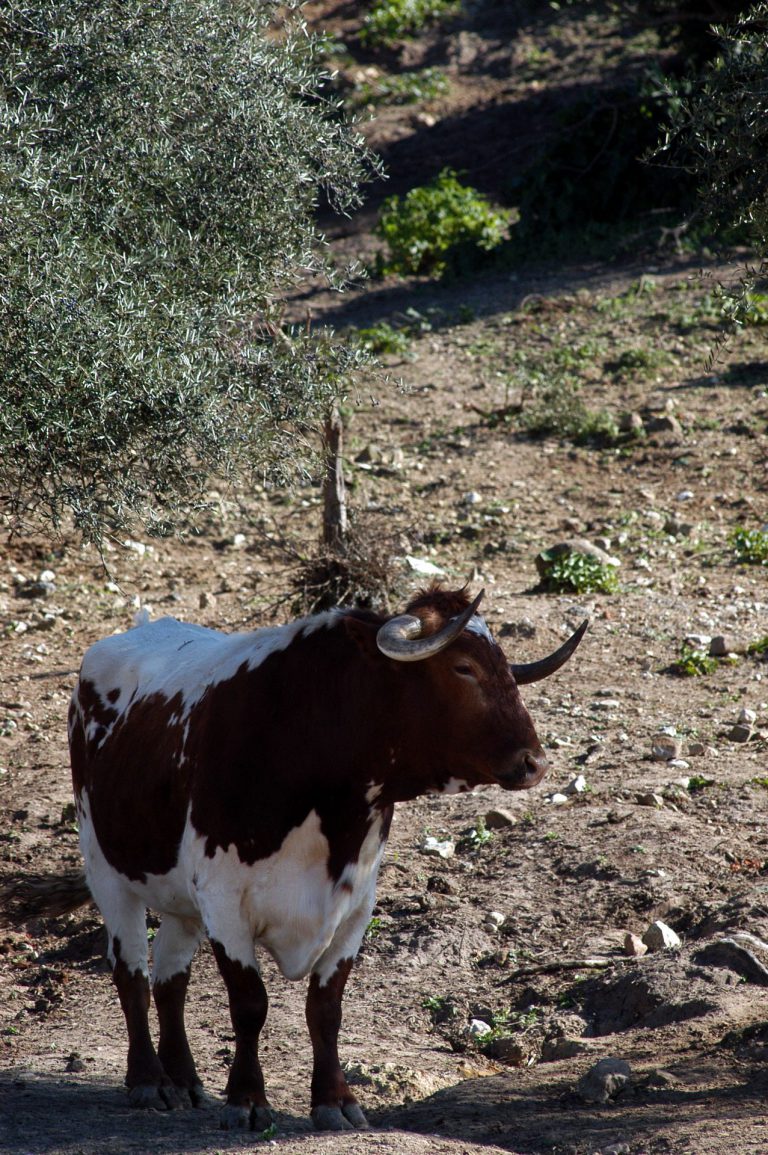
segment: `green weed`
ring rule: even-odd
[[[400,275],[423,274],[440,277],[449,272],[455,273],[476,263],[479,255],[489,253],[505,240],[511,217],[510,212],[494,210],[484,196],[471,187],[462,184],[452,169],[445,169],[428,185],[411,189],[404,197],[394,196],[385,200],[376,229],[377,235],[388,245],[388,258],[380,253],[376,260],[379,273]]]
[[[375,354],[407,354],[410,350],[411,339],[408,333],[394,327],[388,321],[382,321],[366,328],[358,329],[355,334],[357,341],[368,351]]]
[[[398,41],[418,34],[428,25],[437,23],[457,14],[461,8],[460,0],[375,0],[370,10],[365,17],[360,34],[360,41],[370,47],[390,47]]]
[[[613,593],[618,590],[618,578],[616,567],[602,564],[598,559],[589,555],[575,552],[547,559],[545,552],[544,557],[547,562],[546,570],[542,585],[550,592],[566,592],[585,593],[590,592]]]
[[[710,656],[703,650],[684,644],[681,650],[681,656],[672,666],[672,670],[679,675],[689,677],[709,675],[717,669],[718,663],[717,659]]]
[[[382,76],[372,81],[365,81],[357,87],[350,101],[354,106],[362,106],[371,104],[384,105],[403,105],[433,101],[447,94],[450,85],[446,73],[440,68],[433,67],[389,76]]]
[[[731,541],[738,562],[744,564],[768,565],[768,529],[761,529],[749,530],[740,527],[732,534]]]
[[[747,648],[747,653],[751,655],[760,657],[768,655],[768,634],[760,639],[749,644]]]

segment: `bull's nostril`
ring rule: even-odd
[[[537,781],[545,774],[548,768],[548,762],[546,758],[543,754],[535,754],[531,751],[525,751],[523,758],[523,764],[522,768],[526,779]]]

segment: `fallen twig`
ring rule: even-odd
[[[627,960],[614,956],[573,959],[567,959],[534,965],[520,969],[502,979],[498,985],[506,985],[521,979],[543,974],[553,974],[564,970],[603,969]]]

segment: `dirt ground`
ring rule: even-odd
[[[735,270],[694,256],[650,253],[628,265],[517,269],[450,285],[375,281],[341,299],[313,290],[295,304],[341,327],[386,320],[408,337],[401,352],[383,356],[390,377],[363,383],[348,416],[347,468],[353,511],[393,542],[402,578],[399,604],[426,579],[413,566],[436,565],[448,583],[485,587],[484,614],[513,662],[543,656],[587,615],[591,629],[572,663],[523,694],[553,764],[548,778],[533,792],[511,796],[496,788],[470,795],[421,799],[398,808],[369,933],[347,989],[342,1045],[345,1064],[375,1131],[317,1136],[308,1121],[310,1057],[301,984],[288,984],[264,961],[271,1003],[262,1056],[277,1126],[274,1136],[220,1132],[216,1110],[162,1113],[129,1111],[123,1085],[125,1046],[122,1017],[103,959],[103,932],[95,910],[0,933],[0,1151],[13,1155],[242,1151],[264,1145],[287,1155],[338,1153],[579,1155],[768,1153],[768,950],[758,940],[768,940],[768,664],[745,648],[768,637],[767,567],[740,562],[731,535],[768,523],[768,329],[752,325],[709,366],[718,316],[716,284]],[[91,641],[130,626],[138,606],[224,629],[246,629],[291,615],[287,594],[296,568],[280,543],[309,551],[320,527],[320,490],[310,485],[296,495],[266,490],[241,500],[223,492],[200,537],[186,541],[137,541],[108,551],[109,572],[75,541],[16,540],[3,546],[0,574],[0,880],[78,865],[66,747],[65,710],[81,655]],[[574,384],[588,409],[635,416],[641,430],[606,442],[528,434],[523,423],[543,376]],[[204,1084],[220,1096],[234,1045],[221,982],[207,947],[195,962],[189,1005],[190,1036]],[[543,593],[534,562],[539,550],[578,535],[619,558],[619,589],[609,594]],[[481,40],[461,29],[452,34],[451,101],[482,102]],[[671,669],[690,635],[728,635],[731,656],[700,676],[683,677]],[[585,1099],[579,1080],[602,1057],[625,1060],[632,1074],[621,1095],[600,1104]],[[623,941],[660,919],[680,935],[680,947],[628,958]],[[334,234],[339,253],[369,253],[375,246],[366,214]],[[413,109],[398,111],[368,131],[406,142],[416,130]],[[673,763],[653,757],[661,731],[680,741]],[[353,21],[354,6],[313,5],[317,17]],[[429,853],[429,838],[455,847],[450,858]],[[506,41],[508,54],[523,52],[520,38]],[[585,790],[565,789],[581,775]]]

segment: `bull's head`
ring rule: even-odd
[[[576,650],[589,624],[585,620],[564,644],[542,660],[521,664],[508,663],[481,618],[474,618],[484,591],[470,604],[435,628],[441,601],[443,606],[463,595],[451,595],[437,589],[416,599],[405,614],[392,618],[379,628],[376,639],[379,650],[397,663],[417,663],[429,660],[430,676],[444,705],[445,734],[436,735],[436,744],[444,747],[446,762],[453,762],[453,754],[466,772],[458,770],[466,789],[484,782],[495,782],[509,789],[524,789],[538,784],[549,766],[532,723],[516,687],[544,679],[557,671]]]

